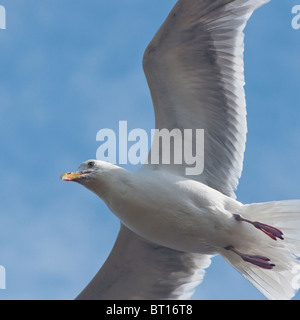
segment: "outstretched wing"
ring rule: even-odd
[[[180,252],[153,244],[143,239],[136,235],[124,226],[122,226],[115,245],[108,259],[96,276],[77,298],[79,300],[136,300],[189,299],[193,293],[195,287],[201,283],[205,273],[204,269],[208,267],[211,263],[210,256],[204,255],[198,255]]]
[[[243,63],[244,39],[243,30],[247,21],[255,9],[270,0],[179,0],[163,25],[147,48],[144,58],[144,68],[154,104],[157,129],[201,129],[205,129],[205,161],[203,175],[190,177],[233,197],[242,170],[247,128],[246,121],[246,107],[244,89],[244,72]],[[119,236],[110,256],[100,271],[77,299],[186,299],[190,297],[194,288],[203,280],[204,270],[209,266],[211,257],[206,255],[198,255],[180,252],[149,243],[122,226]],[[167,170],[185,176],[186,163],[180,165],[146,165],[152,169]],[[161,148],[153,148],[160,152]]]
[[[242,171],[247,129],[246,116],[246,106],[244,88],[244,65],[243,61],[244,45],[244,35],[243,30],[254,9],[271,0],[179,0],[165,22],[159,30],[145,52],[144,59],[144,69],[150,89],[155,110],[156,128],[169,130],[178,129],[183,133],[184,129],[204,129],[204,170],[202,174],[188,177],[202,182],[215,189],[233,198]],[[145,165],[149,168],[160,170],[168,170],[176,174],[185,175],[185,169],[190,166],[185,162],[183,156],[183,165],[157,165]],[[156,149],[160,154],[163,150],[156,145],[152,145],[149,160],[151,164],[151,155]],[[191,145],[195,148],[194,140]],[[154,139],[154,144],[159,140]]]

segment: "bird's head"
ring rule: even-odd
[[[61,180],[66,181],[70,181],[79,183],[89,189],[95,193],[99,195],[104,190],[101,190],[105,188],[106,182],[109,182],[111,174],[113,169],[119,168],[111,164],[103,161],[93,160],[88,160],[80,165],[80,166],[76,171],[72,172],[65,173],[61,175]]]

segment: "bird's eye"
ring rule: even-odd
[[[93,162],[89,162],[88,165],[89,168],[93,168],[95,165],[95,163]]]

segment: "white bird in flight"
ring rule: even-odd
[[[242,171],[247,131],[243,57],[244,49],[244,28],[253,11],[270,0],[179,0],[145,51],[143,65],[150,89],[155,111],[156,129],[195,129],[205,129],[204,172],[197,176],[187,176],[185,172],[186,164],[145,164],[138,172],[130,172],[117,166],[102,161],[90,160],[82,164],[77,171],[62,175],[62,180],[78,182],[99,196],[121,221],[120,233],[111,254],[99,272],[76,299],[113,299],[190,299],[197,285],[201,283],[213,256],[220,254],[225,259],[269,299],[291,299],[299,288],[300,263],[297,258],[300,254],[300,200],[244,205],[236,200],[235,192]]]

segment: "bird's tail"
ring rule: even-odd
[[[284,201],[247,205],[243,206],[241,215],[247,219],[259,222],[275,228],[283,232],[283,239],[277,239],[276,241],[262,232],[254,228],[257,235],[253,241],[247,240],[247,245],[244,244],[243,250],[246,257],[252,257],[252,259],[257,259],[262,263],[266,263],[270,260],[269,269],[248,262],[243,259],[235,252],[231,250],[224,250],[221,255],[260,291],[269,299],[276,300],[287,300],[293,297],[300,286],[300,260],[297,258],[300,257],[300,200],[294,201]]]

